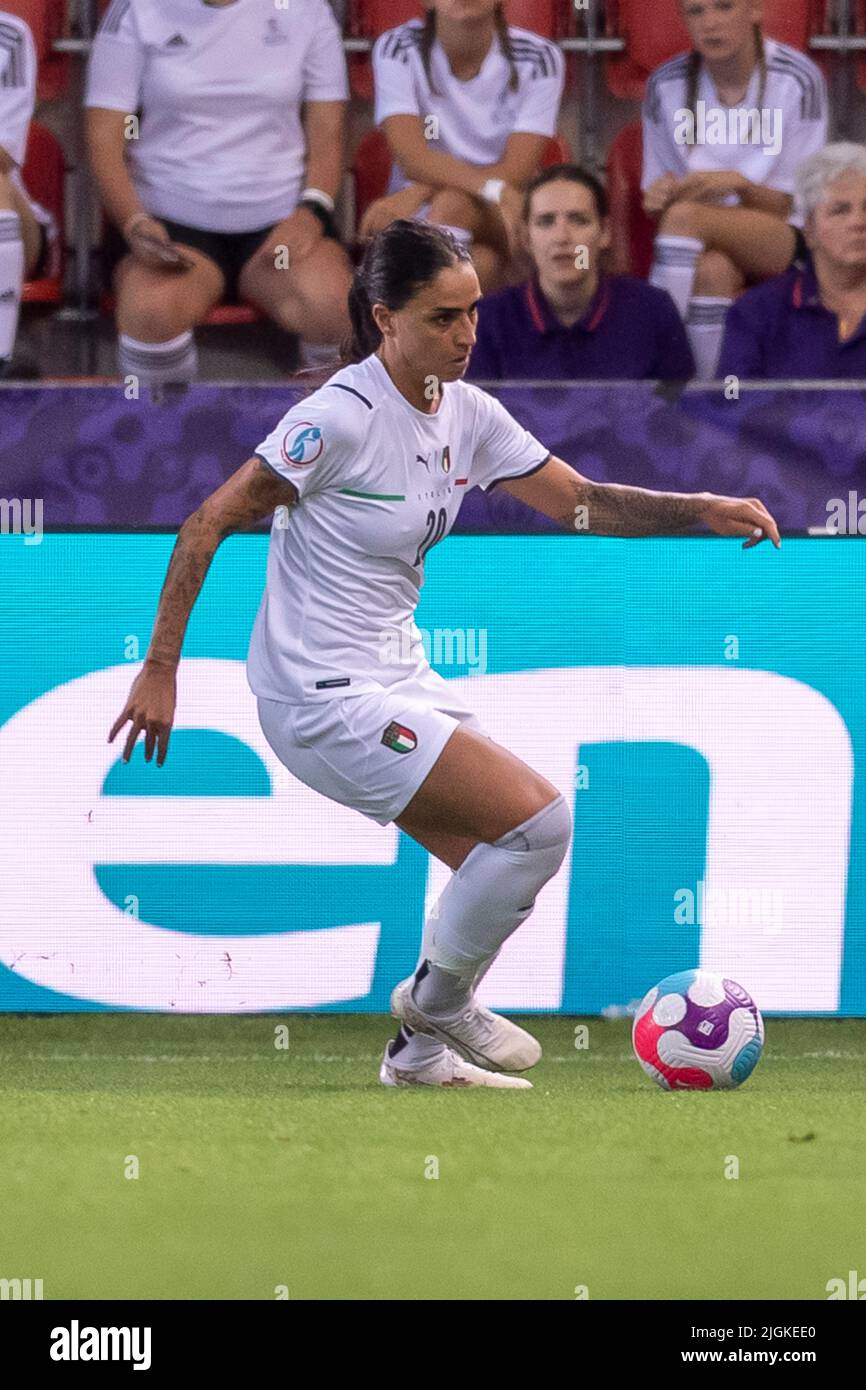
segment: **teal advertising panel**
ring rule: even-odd
[[[552,536],[452,536],[431,555],[417,620],[432,663],[474,707],[491,735],[555,784],[570,802],[575,828],[569,856],[483,982],[483,1001],[504,1010],[587,1013],[626,1009],[662,976],[699,965],[732,976],[770,1013],[866,1015],[866,542],[856,537],[786,539],[779,550],[707,537],[629,540]],[[302,786],[275,759],[261,732],[243,664],[265,576],[266,536],[233,536],[218,551],[191,619],[180,669],[177,718],[165,767],[145,763],[141,743],[127,766],[107,736],[146,650],[173,534],[51,533],[0,537],[0,1010],[140,1009],[191,1012],[284,1010],[387,1011],[390,988],[415,965],[424,919],[450,872],[393,825],[382,827]]]

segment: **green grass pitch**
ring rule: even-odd
[[[551,1017],[524,1019],[546,1049],[528,1092],[383,1088],[377,1084],[378,1063],[393,1022],[383,1017],[333,1014],[211,1017],[107,1014],[0,1017],[0,1182],[5,1197],[0,1278],[42,1278],[45,1298],[273,1299],[282,1285],[291,1299],[572,1299],[583,1285],[590,1299],[768,1298],[827,1299],[826,1282],[864,1267],[866,1020],[768,1020],[765,1056],[741,1091],[665,1094],[650,1083],[631,1054],[629,1022]],[[288,1025],[288,1050],[275,1048],[275,1028]],[[575,1026],[588,1026],[588,1048],[575,1048]],[[125,1177],[132,1155],[138,1160],[139,1177]]]

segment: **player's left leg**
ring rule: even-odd
[[[351,264],[343,247],[332,238],[323,238],[309,255],[295,264],[280,269],[273,257],[254,253],[242,268],[238,283],[240,295],[276,322],[287,332],[299,335],[308,351],[306,357],[302,346],[302,366],[316,365],[312,359],[323,354],[336,356],[337,347],[350,328],[347,303],[352,276]]]
[[[380,1082],[385,1085],[436,1085],[457,1086],[478,1085],[529,1088],[532,1084],[522,1079],[484,1070],[462,1059],[442,1042],[405,1024],[401,1024],[396,1037],[387,1044],[380,1071]],[[427,828],[412,835],[426,849],[455,872],[478,842],[475,838]],[[424,965],[431,936],[431,918],[425,924],[421,948],[415,973]],[[496,959],[497,951],[478,971],[472,987],[473,994]]]

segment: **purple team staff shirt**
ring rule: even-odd
[[[668,293],[633,277],[602,276],[596,293],[582,318],[569,328],[560,322],[543,293],[536,273],[527,283],[503,289],[483,298],[479,306],[477,340],[465,378],[477,380],[690,380],[696,368],[682,321]]]
[[[746,292],[728,310],[718,377],[736,375],[746,380],[788,379],[849,380],[866,378],[866,316],[850,338],[840,342],[837,316],[821,303],[818,285],[812,263],[808,261]]]

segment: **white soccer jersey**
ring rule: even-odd
[[[509,25],[509,33],[519,80],[517,92],[509,90],[511,70],[496,36],[477,75],[466,82],[455,77],[441,43],[436,39],[431,48],[432,89],[422,63],[420,44],[424,21],[413,20],[379,35],[372,52],[375,93],[375,124],[380,125],[390,115],[409,114],[438,119],[438,137],[429,141],[432,148],[473,165],[485,166],[497,163],[502,158],[509,135],[518,131],[551,137],[555,134],[564,81],[564,59],[557,45],[528,30]],[[409,184],[395,162],[388,191],[395,192]]]
[[[49,231],[49,237],[57,233],[52,214],[31,198],[23,183],[20,166],[24,163],[29,129],[36,103],[37,59],[32,34],[28,25],[17,16],[0,9],[0,145],[15,162],[16,167],[9,172],[10,180],[28,201],[34,215]]]
[[[705,63],[701,66],[696,105],[703,103],[695,133],[704,143],[679,143],[675,132],[684,130],[683,113],[686,107],[688,54],[681,55],[660,66],[650,77],[643,108],[644,157],[642,183],[644,189],[666,173],[682,176],[695,171],[736,170],[755,183],[794,195],[796,170],[803,161],[824,147],[828,137],[828,100],[825,80],[818,66],[798,50],[774,40],[765,39],[767,80],[760,106],[763,123],[759,143],[743,143],[734,122],[736,111],[758,110],[761,82],[759,68],[754,71],[745,97],[732,114],[721,102]],[[735,204],[740,200],[733,196],[723,201]]]
[[[0,9],[0,144],[19,167],[24,161],[29,126],[35,109],[37,64],[33,39],[29,26],[16,16]]]
[[[303,185],[307,146],[300,118],[300,103],[347,99],[348,85],[341,37],[328,0],[238,0],[224,7],[208,6],[201,0],[113,0],[99,27],[90,58],[85,105],[133,113],[142,109],[140,139],[127,141],[130,172],[144,207],[153,214],[206,230],[236,232],[256,230],[281,220],[294,210]]]
[[[294,704],[365,693],[427,671],[428,664],[413,616],[423,581],[425,554],[450,531],[468,488],[536,472],[551,454],[494,399],[463,380],[444,384],[437,413],[428,415],[412,406],[397,388],[377,355],[341,369],[313,394],[290,409],[256,451],[258,457],[299,491],[298,506],[276,511],[270,539],[266,587],[253,630],[248,661],[248,682],[257,695]]]

